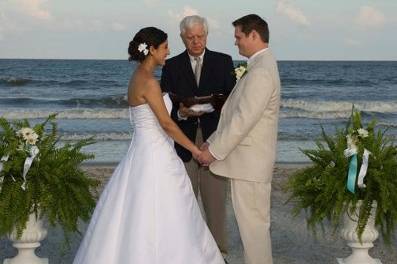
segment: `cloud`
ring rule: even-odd
[[[194,15],[200,15],[198,10],[190,6],[184,6],[182,11],[176,12],[172,11],[174,10],[170,10],[169,9],[168,14],[175,22],[176,20],[178,24],[184,17]],[[210,31],[213,29],[217,30],[220,29],[220,24],[216,19],[209,17],[204,17],[206,18],[209,25],[209,29]]]
[[[383,13],[375,8],[370,6],[362,6],[359,11],[359,13],[356,17],[355,19],[355,23],[359,26],[364,29],[371,28],[378,28],[382,27],[385,23],[385,17]]]
[[[43,4],[49,1],[47,0],[15,0],[15,4],[17,9],[21,12],[32,17],[43,20],[47,20],[51,19],[52,16],[49,11],[44,8]]]
[[[1,40],[5,39],[7,34],[11,32],[15,32],[20,31],[20,27],[17,27],[14,22],[14,21],[10,19],[11,16],[6,14],[6,12],[4,12],[0,11],[0,41]],[[0,6],[0,10],[1,10],[1,4]]]
[[[176,12],[176,14],[173,10],[169,10],[168,13],[168,15],[175,20],[179,21],[178,22],[182,20],[184,17],[193,15],[197,15],[199,14],[198,10],[193,8],[189,6],[184,6],[182,11],[180,12]]]
[[[49,25],[52,18],[52,16],[48,10],[43,6],[49,0],[0,0],[0,38],[4,39],[10,34],[14,34],[17,32],[22,32],[30,30],[38,25],[43,26]],[[48,23],[42,23],[43,21]]]
[[[144,0],[145,7],[146,6],[151,8],[156,7],[159,5],[160,1],[161,0]]]
[[[293,22],[297,23],[299,25],[305,26],[309,26],[310,24],[309,20],[308,19],[298,7],[296,7],[287,0],[278,0],[277,3],[277,13],[278,13],[287,17]]]
[[[217,30],[221,28],[220,23],[216,20],[212,18],[208,17],[210,18],[207,18],[207,20],[209,25],[210,31],[211,29],[215,29]]]
[[[125,25],[122,24],[117,22],[113,22],[111,25],[111,29],[114,31],[124,31],[126,29]]]
[[[345,43],[349,46],[356,47],[361,45],[361,43],[360,42],[356,40],[351,38],[347,38],[346,40],[345,38]]]
[[[0,40],[3,40],[4,38],[3,32],[5,31],[5,26],[4,26],[6,22],[6,19],[4,14],[2,13],[4,12],[0,12]]]

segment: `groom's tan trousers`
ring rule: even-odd
[[[235,179],[231,179],[231,193],[233,206],[240,233],[241,239],[243,244],[245,257],[245,264],[272,264],[272,255],[270,231],[270,205],[271,183],[253,182]]]
[[[190,161],[185,163],[186,168],[192,184],[196,197],[200,194],[204,209],[206,222],[220,250],[223,254],[227,254],[227,240],[225,227],[226,223],[226,212],[225,208],[226,198],[226,192],[228,184],[228,179],[223,177],[218,176],[209,171],[208,167],[202,167],[193,159]],[[200,146],[202,142],[201,128],[197,130],[196,144]]]

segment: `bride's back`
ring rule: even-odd
[[[148,84],[153,83],[151,82],[156,81],[152,73],[147,71],[140,65],[139,65],[136,70],[133,74],[129,82],[128,91],[128,104],[131,106],[135,106],[143,104],[147,103],[146,102],[144,98],[144,94],[147,88]]]

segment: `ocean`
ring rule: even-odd
[[[129,147],[132,132],[128,117],[128,107],[126,96],[128,81],[137,64],[119,60],[28,60],[0,59],[0,115],[8,119],[29,119],[33,123],[41,121],[51,113],[58,113],[59,131],[63,141],[72,141],[93,136],[96,140],[96,144],[86,147],[85,151],[94,153],[96,157],[92,162],[103,163],[119,162]],[[337,128],[344,127],[351,113],[352,105],[363,112],[364,123],[373,118],[377,119],[379,128],[388,128],[387,135],[397,141],[397,62],[389,61],[279,61],[279,68],[282,85],[282,97],[279,126],[277,163],[294,163],[307,162],[308,160],[298,149],[314,148],[314,140],[319,138],[322,125],[330,134]],[[161,75],[160,67],[155,73],[158,79]]]

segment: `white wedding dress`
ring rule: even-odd
[[[145,104],[130,108],[130,119],[133,127],[134,133],[129,149],[126,155],[118,165],[100,197],[89,225],[73,263],[80,264],[225,264],[222,256],[202,216],[183,163],[176,154],[173,140],[165,133],[148,104]],[[169,113],[171,111],[172,103],[167,93],[163,95],[164,100]]]

